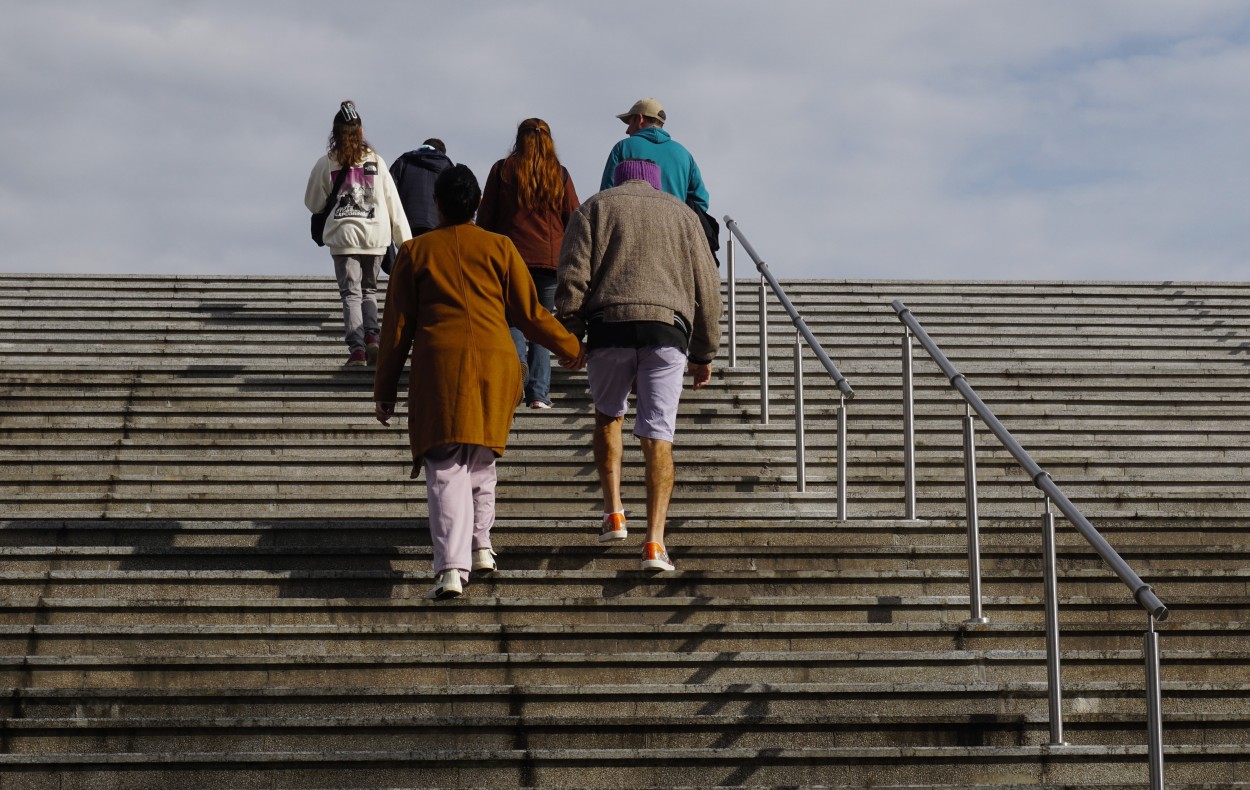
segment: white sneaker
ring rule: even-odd
[[[453,568],[442,571],[435,576],[436,584],[428,593],[428,598],[438,600],[458,597],[463,591],[459,570]]]
[[[497,554],[490,548],[482,548],[473,550],[471,571],[492,572],[497,569],[497,564],[494,558]]]

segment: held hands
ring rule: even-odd
[[[708,384],[711,377],[711,363],[704,364],[689,362],[687,368],[687,373],[693,377],[693,388],[697,390]]]
[[[385,426],[389,426],[389,420],[394,416],[395,410],[395,402],[387,402],[375,401],[375,416],[378,421]]]
[[[560,358],[559,363],[563,368],[574,371],[580,370],[585,366],[586,360],[586,350],[584,344],[579,343],[579,354],[575,357]]]

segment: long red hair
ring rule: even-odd
[[[518,202],[524,208],[531,210],[547,210],[559,212],[563,203],[565,191],[565,180],[564,171],[557,157],[549,125],[541,119],[529,118],[520,123],[511,155],[515,158],[517,181]]]

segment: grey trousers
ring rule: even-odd
[[[376,294],[383,255],[332,255],[343,309],[344,338],[350,352],[365,349],[365,335],[380,336],[380,327]]]

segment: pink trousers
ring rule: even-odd
[[[424,458],[430,528],[435,573],[450,569],[458,569],[463,583],[468,581],[473,549],[491,548],[490,531],[494,523],[496,478],[495,453],[484,446],[457,443],[436,448],[426,453]]]

